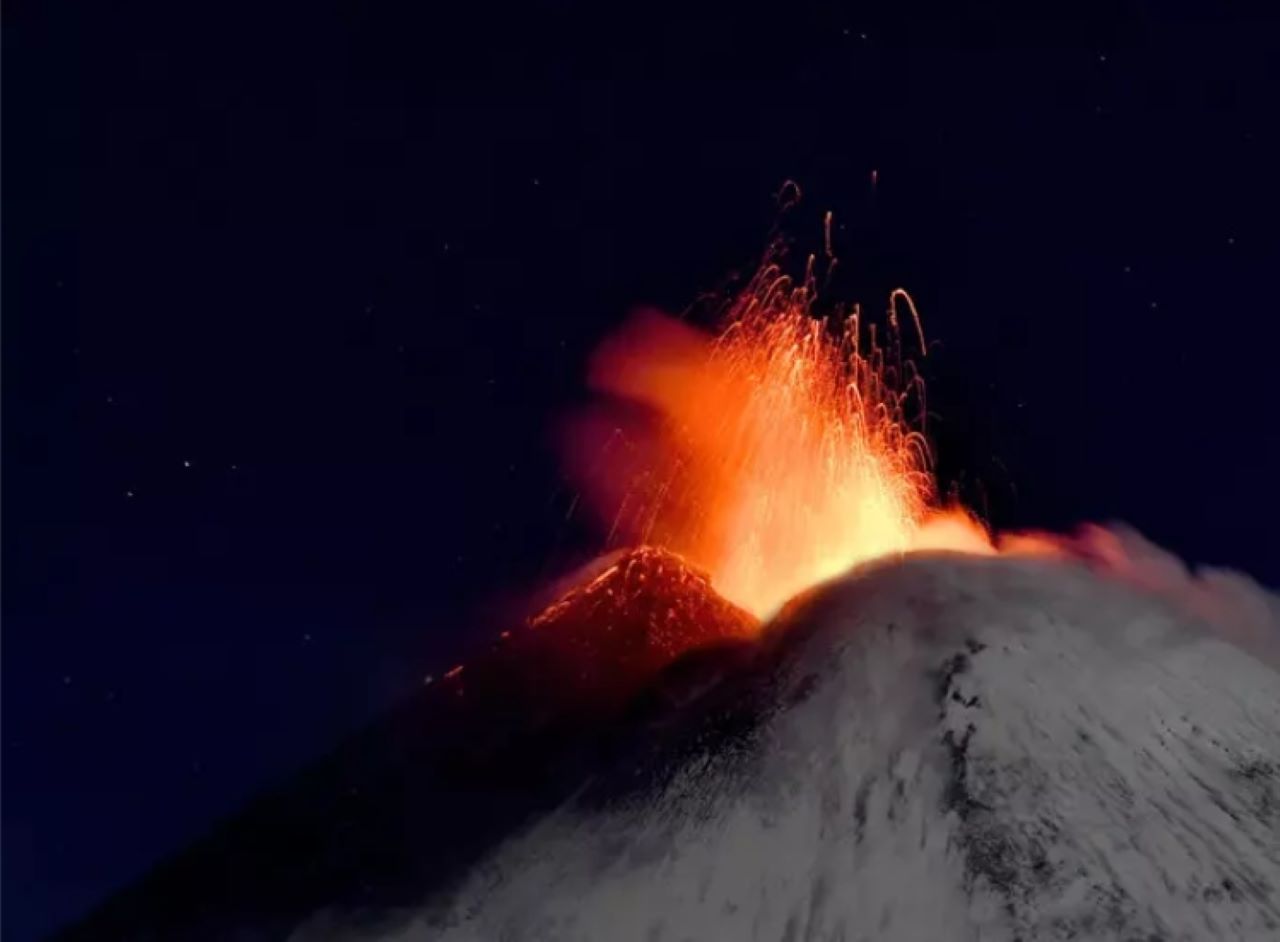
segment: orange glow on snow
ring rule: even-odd
[[[938,506],[929,446],[923,433],[924,386],[911,361],[902,357],[902,334],[923,348],[923,330],[912,299],[901,289],[892,292],[883,343],[856,307],[825,320],[811,314],[817,288],[812,258],[802,281],[788,277],[771,254],[743,292],[729,306],[715,338],[660,313],[642,313],[601,346],[590,365],[590,384],[616,399],[614,409],[599,410],[575,427],[575,468],[586,499],[611,525],[612,542],[653,544],[677,552],[708,572],[719,594],[761,617],[768,617],[792,596],[865,560],[922,548],[992,552],[985,529],[968,512]]]

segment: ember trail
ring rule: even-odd
[[[919,549],[991,550],[984,528],[962,508],[940,506],[924,424],[924,383],[911,358],[903,356],[903,327],[924,355],[921,321],[908,292],[898,288],[890,296],[883,341],[857,306],[815,317],[816,259],[811,256],[799,280],[785,273],[776,248],[770,250],[744,290],[727,304],[715,337],[653,311],[637,315],[597,350],[588,372],[591,387],[615,400],[578,421],[571,439],[572,469],[589,503],[607,524],[614,545],[656,544],[677,553],[707,572],[715,589],[732,602],[765,619],[798,592],[872,558]]]

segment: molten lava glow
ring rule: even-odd
[[[812,259],[801,282],[787,277],[771,254],[743,292],[727,308],[719,335],[713,338],[656,312],[639,315],[598,350],[589,371],[592,386],[617,398],[617,408],[599,413],[576,426],[577,469],[586,499],[612,523],[612,540],[655,544],[677,552],[707,571],[721,595],[764,618],[797,592],[872,558],[921,548],[991,552],[984,528],[963,510],[938,508],[929,447],[923,433],[924,389],[912,363],[901,355],[901,323],[905,315],[912,340],[924,347],[920,321],[910,297],[900,289],[891,294],[886,341],[878,343],[874,326],[865,326],[857,308],[822,321],[811,314],[816,290]]]

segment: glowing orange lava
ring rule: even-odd
[[[871,558],[923,548],[992,552],[984,528],[961,508],[939,508],[930,450],[924,434],[924,386],[911,361],[902,357],[902,320],[923,354],[923,332],[912,299],[900,289],[891,293],[886,338],[881,344],[856,307],[821,320],[811,313],[817,290],[812,257],[800,281],[787,276],[772,251],[745,290],[728,305],[719,335],[713,338],[679,321],[652,312],[639,315],[598,350],[589,370],[592,386],[616,398],[613,408],[599,410],[575,426],[575,466],[587,500],[612,524],[612,542],[647,543],[672,549],[708,572],[718,593],[763,618],[797,593]]]

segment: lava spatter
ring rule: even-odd
[[[589,503],[609,525],[611,539],[624,545],[651,544],[670,549],[707,571],[718,593],[764,619],[798,592],[842,573],[862,561],[916,549],[991,550],[984,528],[965,511],[940,505],[925,428],[924,382],[900,342],[904,323],[923,354],[923,332],[914,303],[902,288],[891,292],[883,340],[856,306],[819,319],[813,312],[818,292],[813,258],[798,281],[785,272],[777,252],[770,252],[745,289],[728,303],[715,336],[658,313],[642,312],[598,349],[590,367],[590,384],[608,398],[574,425],[568,439],[572,469]]]

